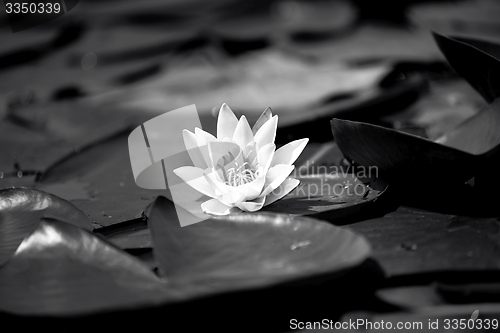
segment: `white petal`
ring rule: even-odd
[[[234,213],[242,211],[241,210],[235,207],[228,206],[216,199],[211,199],[207,201],[206,201],[201,204],[201,208],[204,213],[206,214],[219,216],[223,215],[227,215],[231,213]]]
[[[238,191],[236,187],[230,186],[223,183],[216,171],[208,172],[205,169],[205,177],[207,181],[215,190],[215,197],[225,204],[229,206],[233,206],[240,202],[245,201],[245,194]]]
[[[238,124],[238,120],[233,111],[229,107],[225,102],[221,107],[219,113],[217,123],[217,138],[220,139],[228,138],[232,138],[237,125]]]
[[[274,143],[276,135],[278,116],[273,116],[272,118],[262,125],[262,126],[257,132],[255,135],[255,141],[256,141],[259,148],[263,147],[267,144],[272,143]]]
[[[266,183],[262,192],[261,196],[265,196],[277,188],[283,183],[293,170],[295,166],[280,164],[269,169],[266,175]]]
[[[243,153],[244,156],[252,165],[254,162],[258,162],[258,160],[256,160],[258,156],[257,152],[258,152],[257,146],[255,142],[251,142],[244,148]]]
[[[173,170],[174,174],[180,178],[187,184],[199,192],[210,197],[215,198],[215,190],[207,181],[204,174],[204,170],[196,167],[189,166],[185,166]]]
[[[252,128],[252,133],[255,135],[260,128],[270,119],[272,118],[272,112],[271,108],[267,107],[264,111],[260,116]]]
[[[265,201],[264,206],[266,206],[280,199],[289,193],[294,189],[300,184],[300,181],[294,178],[287,178],[281,185],[268,195],[265,197]]]
[[[281,147],[275,151],[272,163],[271,162],[271,167],[280,164],[292,165],[295,161],[300,155],[307,144],[309,139],[305,137],[305,139],[296,140],[289,143]]]
[[[245,116],[241,116],[241,117],[237,125],[233,135],[233,140],[243,149],[250,143],[255,140],[252,132],[248,122]]]
[[[195,134],[197,138],[198,142],[206,143],[209,142],[215,141],[218,139],[211,134],[197,127],[195,127]]]
[[[232,162],[241,154],[241,150],[238,144],[231,142],[212,141],[208,143],[209,156],[212,164],[211,165],[217,168],[218,167],[222,168]]]
[[[195,129],[195,133],[199,149],[202,156],[204,160],[208,167],[212,167],[213,166],[211,161],[210,158],[208,150],[208,142],[212,142],[217,140],[214,136],[209,133],[206,132],[201,129],[196,127]]]
[[[263,167],[262,168],[261,171],[265,174],[266,174],[272,162],[276,147],[274,143],[270,143],[261,148],[258,152],[258,156],[259,166]]]
[[[258,198],[252,201],[246,201],[242,202],[236,206],[239,208],[243,211],[252,212],[259,210],[262,208],[265,202],[265,198],[263,197],[259,198]]]
[[[258,197],[259,197],[263,190],[266,179],[265,175],[264,174],[259,177],[253,181],[233,188],[240,192],[243,197],[244,197],[243,201],[253,200],[254,199]]]
[[[204,160],[200,150],[198,146],[197,139],[196,135],[188,130],[184,129],[183,134],[184,143],[187,151],[194,165],[195,166],[204,169],[208,167]]]

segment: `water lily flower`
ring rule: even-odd
[[[198,128],[194,132],[183,130],[183,137],[186,148],[194,166],[183,166],[172,171],[191,187],[207,196],[207,200],[201,203],[201,208],[204,213],[212,215],[224,215],[242,211],[251,212],[256,211],[280,199],[293,190],[301,181],[289,177],[294,169],[293,164],[308,143],[308,138],[293,141],[276,150],[275,141],[278,119],[277,115],[273,116],[271,111],[268,107],[251,128],[245,116],[241,116],[239,120],[227,105],[223,104],[219,112],[217,124],[217,137]]]

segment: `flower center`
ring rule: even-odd
[[[220,158],[217,164],[217,169],[224,183],[229,186],[235,187],[252,182],[258,178],[262,172],[259,166],[259,162],[257,157],[253,150],[241,151],[237,154],[234,152],[230,151],[225,155]]]
[[[259,175],[259,170],[253,169],[247,161],[242,165],[227,169],[225,174],[226,176],[226,180],[225,182],[227,185],[236,187],[254,181]]]

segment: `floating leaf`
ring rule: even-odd
[[[154,254],[166,279],[159,279],[145,264],[86,231],[55,219],[31,218],[38,224],[19,246],[8,262],[0,268],[0,311],[22,315],[69,316],[157,306],[226,292],[269,287],[275,285],[319,276],[332,278],[361,264],[370,255],[370,247],[364,238],[351,232],[320,221],[299,217],[295,218],[278,214],[243,214],[209,220],[186,227],[180,227],[174,204],[162,197],[158,197],[148,211],[155,246]]]
[[[86,215],[69,202],[53,195],[39,190],[24,188],[12,188],[0,190],[0,266],[5,263],[16,250],[23,240],[31,231],[37,227],[39,220],[43,218],[54,219],[63,219],[69,223],[84,229],[91,230],[92,228],[90,221]]]
[[[500,44],[489,41],[480,39],[476,39],[459,36],[453,36],[452,38],[459,41],[463,43],[465,43],[476,48],[481,51],[486,53],[500,61]]]
[[[115,64],[125,62],[151,58],[161,55],[165,56],[174,51],[177,46],[182,43],[192,39],[194,34],[192,30],[185,27],[177,28],[171,27],[167,30],[163,29],[140,29],[124,26],[114,26],[104,30],[100,29],[91,30],[85,34],[80,42],[72,48],[68,57],[72,65],[79,67],[82,60],[89,50],[93,51],[99,67],[105,65]]]
[[[175,296],[169,294],[158,277],[139,261],[88,232],[60,221],[33,218],[38,224],[31,234],[26,237],[9,262],[0,268],[0,311],[25,315],[41,315],[64,316],[156,305],[167,300],[176,300]]]
[[[139,217],[146,206],[158,195],[164,194],[166,191],[142,189],[135,184],[130,163],[127,141],[127,132],[102,141],[99,145],[95,145],[55,164],[49,169],[35,186],[64,198],[77,191],[81,192],[86,195],[75,199],[71,201],[89,216],[93,222],[105,226],[119,222],[127,221]]]
[[[435,142],[475,155],[479,155],[487,153],[500,143],[500,134],[498,131],[500,124],[500,98],[479,112],[462,123],[454,129],[440,137]]]
[[[262,105],[272,107],[280,116],[289,113],[304,114],[304,109],[324,98],[334,95],[361,92],[371,89],[384,77],[390,69],[386,64],[377,64],[360,68],[347,66],[342,63],[311,63],[304,60],[276,50],[268,50],[261,52],[247,55],[234,59],[216,57],[188,56],[172,59],[172,68],[146,83],[95,97],[93,100],[97,103],[111,104],[126,108],[138,108],[158,113],[168,105],[171,110],[195,103],[199,114],[211,114],[212,109],[226,103],[245,114],[253,122],[261,113]]]
[[[365,184],[357,178],[355,174],[348,174],[335,171],[335,173],[329,174],[320,174],[301,177],[296,178],[301,181],[299,186],[282,199],[264,208],[263,211],[291,214],[291,216],[309,216],[318,218],[332,222],[336,224],[343,223],[344,218],[351,221],[356,218],[356,215],[361,213],[365,214],[374,213],[375,209],[373,205],[378,198],[384,193],[385,187],[381,189],[374,189]],[[335,166],[331,166],[331,170],[337,170]]]
[[[450,80],[439,80],[431,82],[429,91],[422,95],[411,107],[411,112],[400,112],[384,118],[386,120],[394,125],[395,129],[405,129],[412,128],[419,129],[423,132],[421,136],[434,140],[439,137],[450,131],[475,114],[481,109],[488,104],[465,80],[459,79],[452,79]]]
[[[475,272],[468,275],[470,279],[484,279],[492,282],[492,272],[497,271],[500,262],[496,254],[496,245],[500,240],[500,228],[496,218],[461,217],[402,206],[394,212],[389,213],[382,217],[356,223],[349,226],[354,231],[367,237],[370,242],[378,245],[374,250],[373,258],[378,262],[389,277],[404,277],[414,285],[420,285],[431,282],[447,274],[447,280],[457,282],[463,274],[458,272]],[[454,205],[466,205],[460,202]],[[493,275],[497,280],[499,275]]]
[[[402,106],[407,106],[413,104],[425,85],[427,84],[423,77],[419,76],[408,77],[403,80],[385,80],[397,72],[395,69],[382,80],[391,82],[390,86],[379,86],[359,92],[344,94],[335,94],[308,108],[308,112],[303,112],[303,110],[287,110],[280,115],[280,128],[278,128],[276,141],[284,143],[298,138],[306,132],[311,141],[326,142],[332,139],[329,125],[329,121],[333,116],[344,119],[356,120],[361,119],[365,120],[378,118],[400,110]]]
[[[332,119],[331,124],[335,139],[339,147],[347,158],[365,167],[376,166],[381,177],[393,182],[406,182],[403,184],[433,184],[433,190],[445,187],[451,183],[462,184],[473,177],[478,165],[497,152],[500,138],[496,131],[500,117],[500,100],[496,100],[452,131],[446,134],[436,142],[410,134],[370,124]]]
[[[180,226],[177,214],[190,214],[163,197],[158,197],[146,212],[152,233],[155,256],[166,278],[176,283],[189,284],[196,293],[213,293],[269,286],[288,281],[324,274],[329,274],[357,266],[370,255],[370,246],[363,238],[346,230],[321,221],[302,217],[293,217],[283,214],[259,213],[244,213],[215,218],[184,227]]]
[[[95,108],[85,104],[73,102],[61,102],[44,105],[30,105],[15,109],[15,112],[9,112],[6,120],[0,123],[0,138],[2,142],[0,149],[0,171],[4,172],[4,177],[0,178],[0,186],[6,187],[5,182],[9,176],[16,176],[17,171],[22,171],[22,176],[41,174],[55,164],[87,148],[122,132],[127,131],[134,118],[129,115],[115,110]]]
[[[304,58],[317,59],[329,62],[346,62],[360,65],[361,66],[374,62],[401,61],[432,61],[441,60],[442,56],[433,44],[428,32],[422,33],[384,24],[370,23],[364,21],[363,24],[358,25],[355,30],[349,33],[348,37],[344,38],[338,38],[330,42],[326,42],[321,40],[301,43],[292,43],[288,45],[286,49]]]
[[[340,173],[336,175],[319,175],[307,176],[298,178],[301,182],[299,186],[283,198],[262,209],[263,212],[283,213],[292,216],[308,216],[332,222],[337,225],[341,225],[364,219],[383,215],[388,211],[396,209],[394,205],[381,198],[387,188],[385,184],[375,186],[369,183],[364,183],[351,173]],[[107,240],[122,249],[142,249],[152,247],[150,231],[145,221],[141,219],[136,219],[107,226],[96,230],[100,234],[105,236]]]
[[[465,78],[485,99],[486,101],[491,102],[500,96],[500,59],[498,56],[500,53],[500,45],[498,45],[484,41],[476,41],[472,39],[446,37],[434,32],[434,37],[439,47],[446,57],[448,61],[458,74]]]
[[[241,15],[231,15],[223,19],[216,20],[210,27],[220,38],[227,40],[245,42],[261,40],[267,40],[278,43],[291,37],[299,39],[324,39],[336,36],[343,32],[347,31],[355,25],[357,16],[357,10],[349,1],[318,2],[312,3],[302,1],[280,1],[272,4],[263,10],[257,11],[241,10]]]

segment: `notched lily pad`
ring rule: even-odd
[[[155,256],[164,275],[172,282],[190,286],[191,291],[200,294],[222,292],[269,286],[288,281],[320,275],[336,274],[356,266],[365,260],[370,254],[370,247],[364,238],[349,231],[318,220],[302,217],[293,217],[284,214],[266,213],[244,213],[215,218],[184,227],[180,226],[177,214],[190,214],[163,197],[158,197],[146,213],[152,232]]]
[[[458,37],[446,37],[440,34],[434,33],[434,37],[439,47],[455,71],[469,82],[484,98],[488,102],[493,102],[496,98],[500,97],[500,45],[484,41]]]
[[[36,228],[41,218],[54,219],[60,219],[86,230],[92,230],[89,218],[81,211],[69,202],[54,195],[33,189],[25,188],[11,188],[0,190],[0,266],[9,260],[23,240],[32,230]]]

